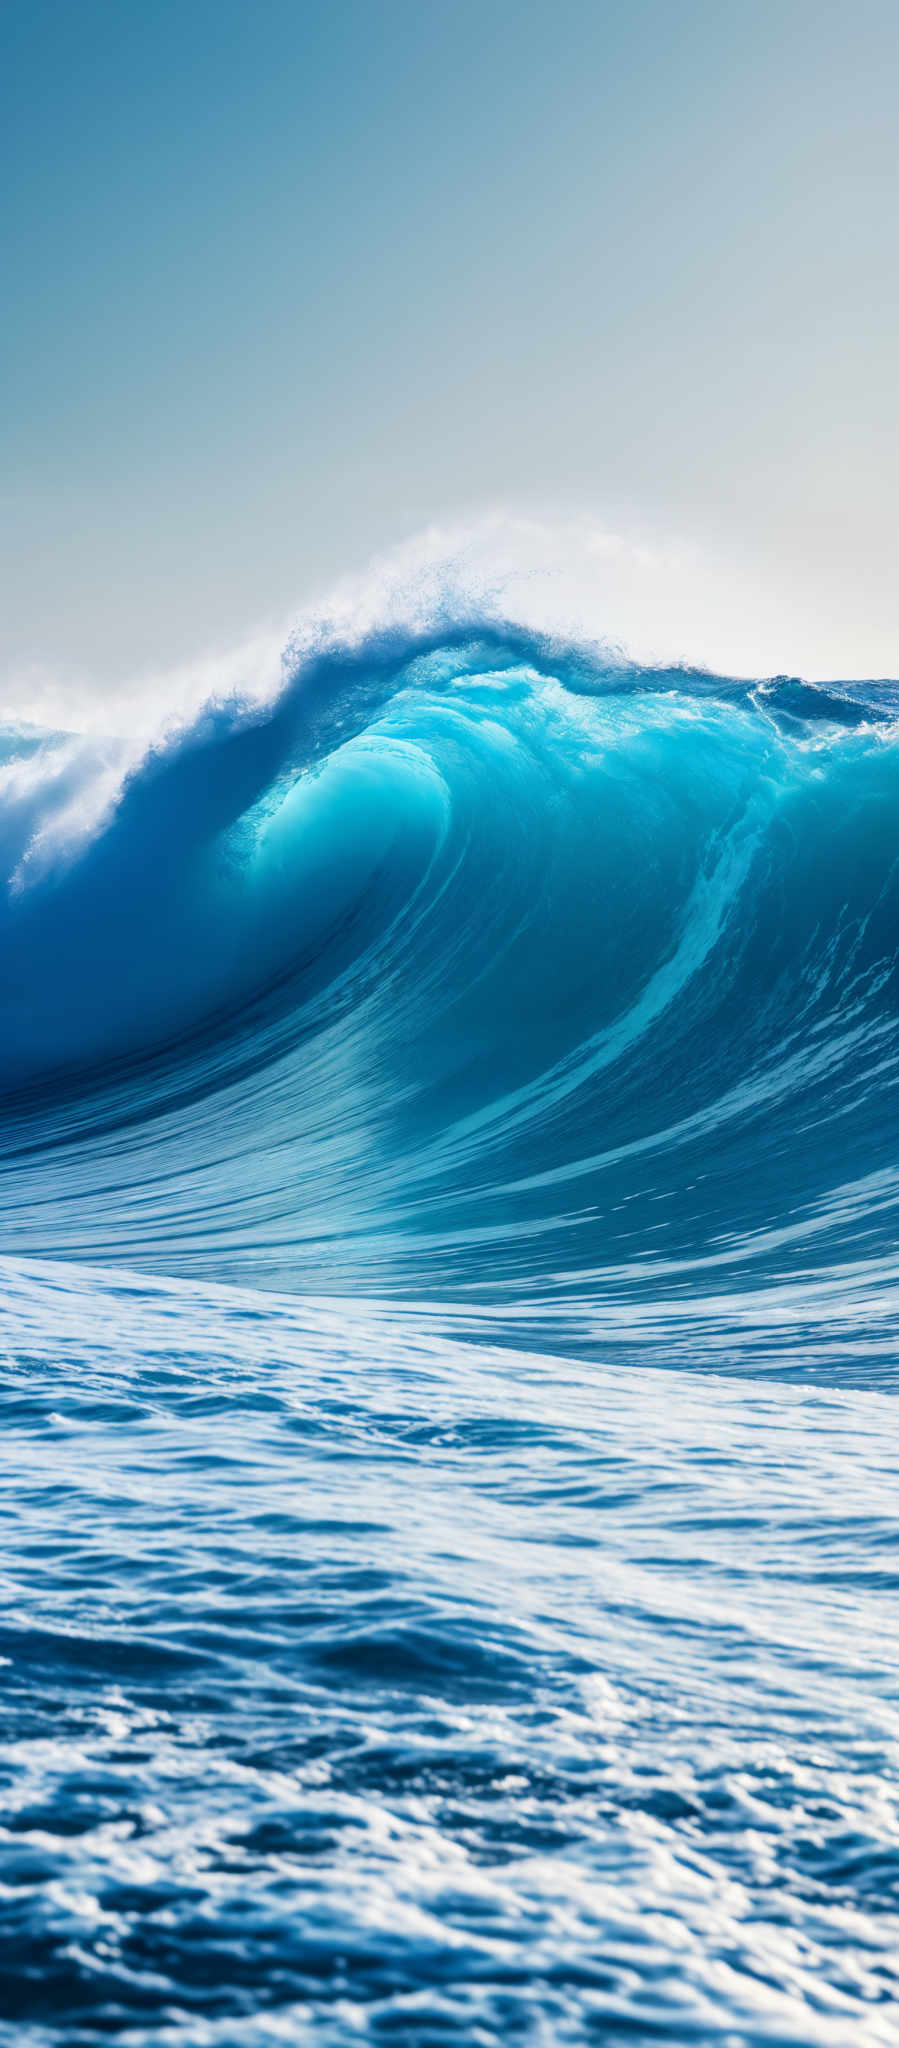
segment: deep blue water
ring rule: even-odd
[[[224,703],[138,759],[124,742],[10,731],[0,757],[2,1528],[0,1815],[0,2042],[38,2048],[472,2043],[854,2047],[899,2041],[899,1369],[899,692],[891,685],[742,684],[686,671],[650,672],[471,620],[287,660],[284,692],[268,710]]]

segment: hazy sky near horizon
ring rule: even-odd
[[[898,673],[899,8],[873,0],[856,4],[547,0],[418,1],[84,0],[3,5],[0,105],[5,302],[0,341],[3,431],[1,675],[96,676],[102,685],[236,639],[422,527],[499,507],[567,518],[693,551],[745,578],[747,661],[753,656],[752,592],[764,592],[772,668],[806,662],[820,673]],[[694,653],[687,625],[672,653]]]

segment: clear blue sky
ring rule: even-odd
[[[896,486],[899,336],[899,10],[892,4],[542,0],[416,0],[292,0],[88,0],[64,5],[8,0],[2,8],[0,136],[5,291],[0,341],[2,409],[2,669],[33,661],[114,675],[234,636],[423,524],[493,504],[586,506],[605,519],[730,548],[869,652],[872,667],[899,670]]]

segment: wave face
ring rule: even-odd
[[[661,1317],[674,1353],[823,1362],[864,1373],[894,1334],[883,1284],[896,1233],[898,699],[887,689],[739,685],[683,672],[645,673],[505,631],[390,636],[302,663],[273,710],[218,709],[128,774],[113,809],[86,840],[66,845],[98,774],[96,759],[45,745],[10,763],[4,854],[12,884],[2,904],[3,1248],[296,1288],[444,1300],[564,1340],[658,1344]]]
[[[899,688],[728,680],[682,669],[652,670],[471,615],[288,656],[283,693],[268,707],[221,702],[138,758],[130,743],[11,730],[1,746],[0,1251],[7,1580],[3,1781],[0,2042],[161,2044],[550,2043],[889,2044],[899,2020],[895,1584],[899,980]]]

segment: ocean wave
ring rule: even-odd
[[[613,1339],[624,1299],[631,1345],[659,1333],[720,1358],[762,1344],[760,1298],[772,1306],[769,1331],[789,1331],[789,1300],[802,1294],[814,1356],[851,1365],[848,1299],[869,1361],[895,1329],[882,1269],[895,1232],[896,931],[899,693],[894,686],[733,680],[695,669],[638,667],[622,655],[445,606],[434,617],[373,627],[356,640],[302,636],[286,651],[283,687],[272,702],[218,701],[150,745],[11,731],[3,750],[0,1055],[3,1073],[3,1247],[312,1288],[490,1305],[516,1336],[536,1316],[546,1341]],[[847,1275],[841,1318],[826,1290],[833,1267]],[[771,1361],[797,1348],[771,1336]]]

